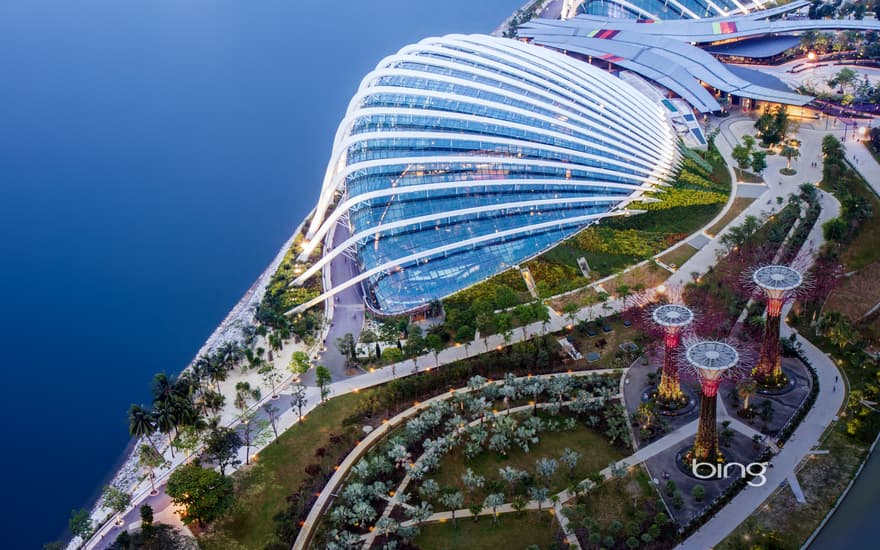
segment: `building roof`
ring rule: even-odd
[[[293,311],[306,309],[353,285],[363,285],[369,307],[384,313],[404,313],[488,278],[538,254],[603,217],[625,214],[627,205],[666,180],[678,161],[677,137],[660,102],[606,71],[550,50],[514,40],[477,35],[452,35],[420,41],[383,60],[363,81],[339,127],[318,204],[307,235],[309,251],[323,241],[323,255],[295,281],[300,285],[342,254],[354,258],[360,273],[350,279],[325,285],[325,293]],[[346,229],[341,239],[336,228],[341,221]]]
[[[796,36],[764,36],[705,46],[704,50],[712,54],[757,59],[769,58],[780,54],[800,44],[800,38]]]
[[[521,26],[518,32],[520,37],[529,38],[536,44],[560,50],[576,52],[604,60],[635,72],[664,86],[685,99],[700,112],[718,111],[721,107],[702,86],[702,81],[721,91],[739,96],[800,106],[809,102],[814,98],[765,86],[750,79],[742,78],[707,52],[688,43],[659,33],[647,34],[638,31],[644,27],[665,27],[667,23],[651,25],[620,22],[620,28],[596,29],[592,21],[578,17],[564,21],[534,21]]]

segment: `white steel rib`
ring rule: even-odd
[[[337,130],[317,206],[304,241],[300,260],[312,264],[293,282],[300,285],[324,270],[325,294],[296,308],[298,312],[360,282],[371,309],[391,314],[405,312],[474,284],[538,253],[603,217],[615,216],[643,194],[667,183],[681,158],[667,110],[654,98],[649,98],[626,81],[563,54],[518,41],[485,36],[452,36],[426,39],[382,60],[363,80]],[[352,259],[359,274],[350,281],[330,280],[328,266]],[[339,243],[334,228],[342,223],[348,228]],[[322,242],[322,258],[309,257]]]

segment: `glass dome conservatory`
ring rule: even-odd
[[[666,180],[678,160],[676,137],[662,106],[611,74],[556,52],[514,40],[485,36],[450,36],[423,40],[383,60],[362,82],[338,130],[318,204],[310,223],[302,258],[308,258],[321,242],[323,254],[294,282],[299,285],[336,260],[354,261],[359,274],[344,280],[330,280],[331,269],[323,270],[325,293],[293,311],[308,308],[353,285],[361,285],[367,305],[377,312],[392,314],[410,311],[488,278],[542,252],[603,217],[625,214],[627,205]]]

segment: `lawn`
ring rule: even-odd
[[[650,546],[637,543],[636,547],[661,548],[670,548],[674,539],[674,530],[666,515],[658,494],[643,469],[635,468],[624,478],[607,480],[599,486],[584,495],[579,496],[575,501],[565,508],[565,512],[582,544],[583,548],[593,548],[600,547],[588,541],[590,535],[597,536],[602,539],[602,548],[623,548],[630,547],[626,541],[631,537],[641,538],[642,534],[651,532]]]
[[[597,302],[598,294],[592,287],[587,287],[563,296],[547,301],[547,305],[560,314],[568,304],[574,303],[581,307],[586,307]]]
[[[842,256],[843,263],[850,269],[859,269],[880,259],[880,249],[877,245],[880,240],[880,198],[869,188],[867,183],[862,178],[858,177],[860,184],[850,189],[853,194],[867,200],[873,214],[863,223],[855,237],[849,245],[846,251]]]
[[[605,468],[611,462],[627,456],[625,452],[611,445],[602,434],[580,423],[574,431],[544,432],[539,433],[540,442],[531,446],[529,453],[516,446],[511,447],[506,457],[490,450],[471,460],[467,460],[460,449],[444,457],[441,461],[439,470],[428,476],[433,479],[442,487],[453,486],[460,488],[467,497],[466,504],[475,500],[483,501],[487,494],[487,488],[479,489],[470,494],[465,490],[460,476],[470,467],[477,475],[485,476],[487,480],[501,480],[498,470],[505,467],[510,467],[527,471],[534,475],[536,461],[541,458],[550,457],[558,460],[564,449],[569,448],[580,453],[581,457],[573,471],[573,476],[569,479],[566,468],[560,461],[559,469],[550,481],[549,486],[551,494],[563,490],[574,480],[580,481],[588,476]]]
[[[561,531],[553,515],[547,512],[538,515],[537,510],[528,512],[500,514],[497,525],[493,523],[490,516],[481,516],[477,522],[472,519],[458,519],[455,525],[451,522],[424,524],[421,529],[421,534],[414,541],[416,546],[425,550],[483,550],[487,549],[522,550],[533,544],[542,549],[548,549],[561,538]]]
[[[827,311],[837,311],[845,315],[853,322],[858,322],[876,304],[880,301],[880,262],[874,262],[861,269],[853,275],[845,279],[834,291],[828,299],[824,307]]]
[[[730,208],[721,219],[706,230],[706,233],[714,237],[732,221],[755,200],[754,198],[736,197]]]
[[[689,244],[685,243],[659,257],[658,260],[673,268],[679,268],[699,250]]]
[[[671,274],[668,270],[660,266],[653,262],[649,262],[619,275],[613,279],[601,285],[610,293],[617,294],[617,289],[622,286],[626,286],[632,289],[642,288],[645,289],[655,287],[668,279]]]
[[[737,178],[737,181],[745,183],[765,183],[763,177],[755,174],[751,172],[743,170],[735,166],[734,170]]]
[[[865,447],[854,442],[846,436],[841,426],[835,426],[828,437],[818,448],[832,451],[826,455],[814,455],[807,459],[797,476],[806,498],[807,504],[798,504],[790,488],[786,486],[776,490],[766,503],[749,517],[715,548],[721,550],[736,550],[743,547],[742,540],[757,543],[772,533],[782,548],[799,549],[831,509],[855,472],[865,453]]]
[[[592,336],[583,328],[577,327],[571,331],[570,336],[576,348],[586,357],[589,352],[595,351],[601,354],[600,359],[594,363],[590,363],[588,367],[596,369],[629,367],[629,363],[622,364],[615,360],[620,344],[630,341],[636,341],[640,336],[644,337],[642,333],[638,331],[632,326],[628,327],[624,326],[623,322],[618,316],[604,321],[612,330],[605,333],[601,328],[591,325],[597,334]]]
[[[724,162],[713,164],[711,173],[688,157],[674,184],[653,194],[660,202],[633,202],[631,209],[645,211],[637,215],[608,218],[588,227],[526,264],[534,276],[538,293],[544,299],[585,286],[591,282],[617,273],[628,267],[664,251],[698,230],[718,214],[726,202],[731,188],[730,175]],[[498,284],[513,285],[507,272],[445,300],[445,304],[465,305],[472,302],[475,295],[492,297]],[[578,258],[584,258],[590,266],[590,278],[584,278],[578,265]],[[522,282],[518,296],[521,301],[531,300]]]
[[[300,486],[308,477],[304,470],[304,466],[317,461],[314,450],[323,447],[329,451],[321,463],[328,471],[348,449],[348,445],[330,445],[330,433],[345,433],[342,422],[362,400],[366,399],[369,392],[343,395],[333,399],[312,411],[304,422],[295,425],[280,436],[277,444],[271,444],[260,453],[257,461],[251,468],[241,470],[234,475],[237,498],[236,507],[231,514],[214,525],[199,538],[200,547],[206,550],[236,548],[262,548],[268,544],[276,541],[274,515],[285,509],[285,498],[298,490]]]

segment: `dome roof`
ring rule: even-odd
[[[356,260],[360,275],[346,281],[332,281],[324,295],[304,306],[309,307],[343,287],[362,283],[369,306],[384,313],[399,313],[413,309],[495,275],[551,247],[602,217],[624,214],[626,205],[666,179],[677,160],[676,137],[661,106],[613,75],[566,55],[514,40],[480,35],[452,35],[420,41],[383,60],[362,82],[338,130],[319,201],[307,234],[306,256],[319,242],[324,242],[323,256],[297,280],[301,283],[344,252]]]

